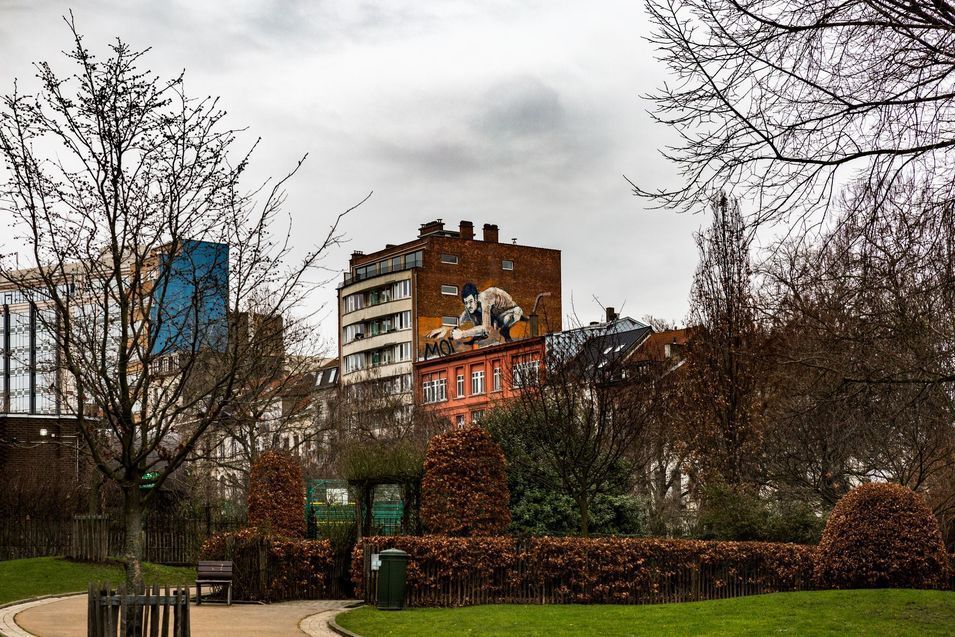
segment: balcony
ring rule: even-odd
[[[423,260],[422,256],[419,252],[412,256],[415,258],[405,258],[400,266],[395,266],[390,259],[356,269],[356,273],[345,272],[343,282],[338,286],[340,288],[379,276],[392,273],[404,271],[423,266]]]

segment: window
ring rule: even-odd
[[[394,315],[394,323],[397,330],[411,329],[411,311],[409,310]]]
[[[453,254],[441,254],[441,263],[446,264],[458,264],[458,256]]]
[[[400,343],[395,346],[395,351],[396,357],[398,361],[407,361],[411,360],[412,355],[411,354],[412,342],[403,342],[405,343]]]
[[[471,378],[472,384],[471,393],[474,395],[484,394],[485,390],[485,371],[481,369],[479,370],[472,370]]]
[[[349,373],[360,370],[364,367],[364,359],[363,354],[352,354],[345,357],[345,373]]]
[[[345,312],[352,312],[365,307],[363,294],[359,293],[355,294],[349,295],[344,298]]]
[[[432,403],[441,402],[447,400],[447,395],[446,391],[447,379],[436,374],[433,374],[426,377],[422,384],[422,394],[424,403]]]
[[[463,428],[465,425],[465,416],[463,415],[457,415],[455,418],[455,423],[458,428]]]
[[[456,394],[456,398],[461,398],[465,396],[465,379],[463,371],[459,371],[457,375]]]
[[[441,294],[444,295],[457,296],[458,292],[457,286],[451,285],[441,285]]]
[[[485,411],[481,410],[471,412],[471,420],[472,424],[478,424],[483,419]]]
[[[399,299],[410,298],[411,294],[411,280],[403,280],[393,284],[391,288],[391,295],[392,299]]]
[[[458,326],[458,317],[450,316],[442,316],[442,326]]]
[[[361,324],[355,324],[351,325],[345,326],[344,331],[344,342],[349,343],[357,339],[363,338],[365,334],[365,327]]]
[[[512,368],[512,383],[513,387],[518,388],[536,385],[538,381],[538,360],[530,360],[514,364]]]
[[[420,267],[423,263],[423,251],[417,251],[410,254],[405,255],[404,259],[405,264],[405,268]]]
[[[502,380],[501,367],[497,364],[495,364],[493,370],[493,391],[501,391],[502,387]]]
[[[502,270],[510,271],[514,270],[514,262],[511,260],[502,260],[501,264]]]

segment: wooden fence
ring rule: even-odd
[[[136,594],[126,594],[124,586],[114,592],[107,586],[90,583],[88,590],[87,637],[141,637],[148,635],[152,637],[189,637],[191,633],[188,590],[185,586],[171,591],[167,584],[164,595],[158,585],[140,591]]]
[[[101,562],[106,560],[109,556],[109,517],[104,515],[73,515],[69,557],[78,560]]]
[[[3,516],[0,520],[0,561],[65,554],[69,547],[71,532],[70,520],[54,520],[26,517],[18,520]]]
[[[101,561],[109,557],[120,557],[125,541],[125,531],[121,521],[104,516],[76,515],[72,519],[22,518],[0,518],[0,561],[15,559],[64,555],[80,560]],[[197,518],[187,517],[153,520],[147,520],[143,537],[144,559],[153,563],[184,565],[196,564],[202,544],[210,534],[241,528],[245,523],[226,521],[208,521]]]
[[[599,599],[606,594],[599,589],[605,585],[597,579],[584,589],[558,577],[551,577],[528,559],[523,546],[517,546],[517,561],[477,574],[449,575],[447,568],[428,561],[409,563],[409,581],[406,590],[406,604],[413,607],[460,606],[483,604],[562,604]],[[650,579],[634,577],[631,591],[614,590],[612,603],[635,604],[652,604],[710,600],[785,591],[809,590],[813,587],[811,579],[779,581],[772,570],[730,561],[720,564],[707,564],[700,562],[679,565],[670,561],[657,564],[644,562],[640,566],[641,571],[651,573]],[[389,547],[366,544],[363,548],[364,591],[355,591],[369,604],[377,604],[378,570],[371,570],[372,554]]]

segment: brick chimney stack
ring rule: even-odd
[[[459,227],[459,232],[460,238],[468,240],[473,240],[474,236],[474,229],[472,221],[461,220]]]
[[[496,243],[498,242],[498,235],[499,237],[498,226],[495,224],[484,224],[483,229],[483,239],[485,242]]]
[[[419,225],[419,238],[432,234],[443,231],[444,225],[442,218]]]

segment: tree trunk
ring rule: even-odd
[[[137,591],[142,589],[143,583],[142,556],[143,552],[142,538],[143,526],[142,522],[143,510],[142,496],[138,484],[123,486],[124,500],[125,542],[123,557],[124,559],[127,590]]]
[[[580,528],[581,536],[586,538],[589,537],[589,498],[585,495],[578,497],[578,506],[580,518]]]
[[[374,503],[375,485],[367,486],[362,487],[363,494],[362,537],[366,537],[372,535],[373,519],[373,509]]]

